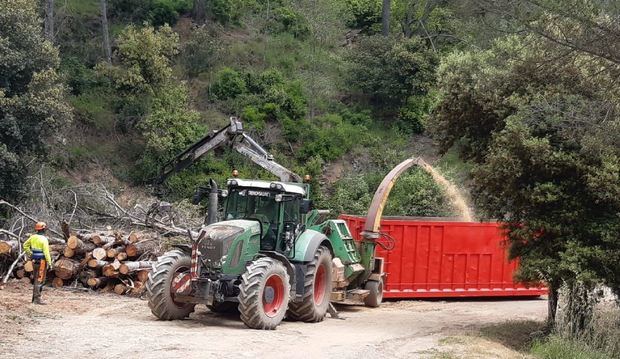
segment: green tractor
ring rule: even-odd
[[[280,181],[247,180],[235,178],[229,179],[225,190],[219,190],[213,180],[209,192],[209,219],[197,234],[191,236],[191,245],[181,245],[160,257],[146,284],[149,306],[156,317],[165,320],[183,319],[193,312],[196,304],[204,304],[215,313],[238,309],[241,319],[248,327],[258,329],[275,329],[284,318],[308,322],[321,322],[332,307],[330,302],[363,303],[371,307],[378,307],[382,300],[384,272],[382,259],[374,257],[375,240],[366,240],[356,243],[344,221],[335,219],[320,220],[327,213],[313,208],[309,195],[309,185],[298,180],[298,176],[274,162],[259,145],[242,132],[241,122],[231,118],[231,125],[202,139],[176,158],[163,173],[164,177],[196,160],[206,153],[205,147],[214,148],[220,143],[228,143],[240,152],[247,155],[249,149],[255,153],[248,156],[264,168],[268,168],[280,177]],[[223,214],[217,214],[218,199],[224,199]]]

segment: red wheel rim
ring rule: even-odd
[[[325,296],[326,278],[326,272],[325,267],[322,263],[318,268],[315,276],[314,285],[314,300],[317,305],[322,304]]]
[[[275,274],[269,277],[266,282],[263,291],[263,296],[262,300],[264,313],[269,317],[273,317],[277,315],[284,302],[284,284],[282,278]]]

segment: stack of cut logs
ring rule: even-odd
[[[160,252],[160,246],[156,235],[139,232],[132,232],[128,234],[117,232],[78,232],[69,236],[66,241],[50,239],[50,250],[54,265],[54,271],[48,273],[48,278],[54,287],[82,285],[97,290],[112,291],[118,294],[129,294],[139,296],[143,291],[150,270]],[[17,278],[33,277],[33,265],[31,261],[27,260],[15,266],[13,276]],[[0,255],[11,255],[18,251],[18,241],[0,241]]]

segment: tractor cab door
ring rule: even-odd
[[[282,202],[281,225],[279,237],[280,241],[279,246],[280,251],[286,254],[289,254],[293,248],[294,241],[301,231],[301,216],[300,207],[302,198],[296,196],[288,199]]]

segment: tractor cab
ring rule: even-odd
[[[223,218],[224,221],[242,219],[260,222],[260,249],[264,251],[275,251],[289,254],[294,247],[294,240],[303,229],[303,218],[310,208],[310,202],[307,198],[308,194],[307,185],[268,181],[233,179],[227,181],[228,188]]]

